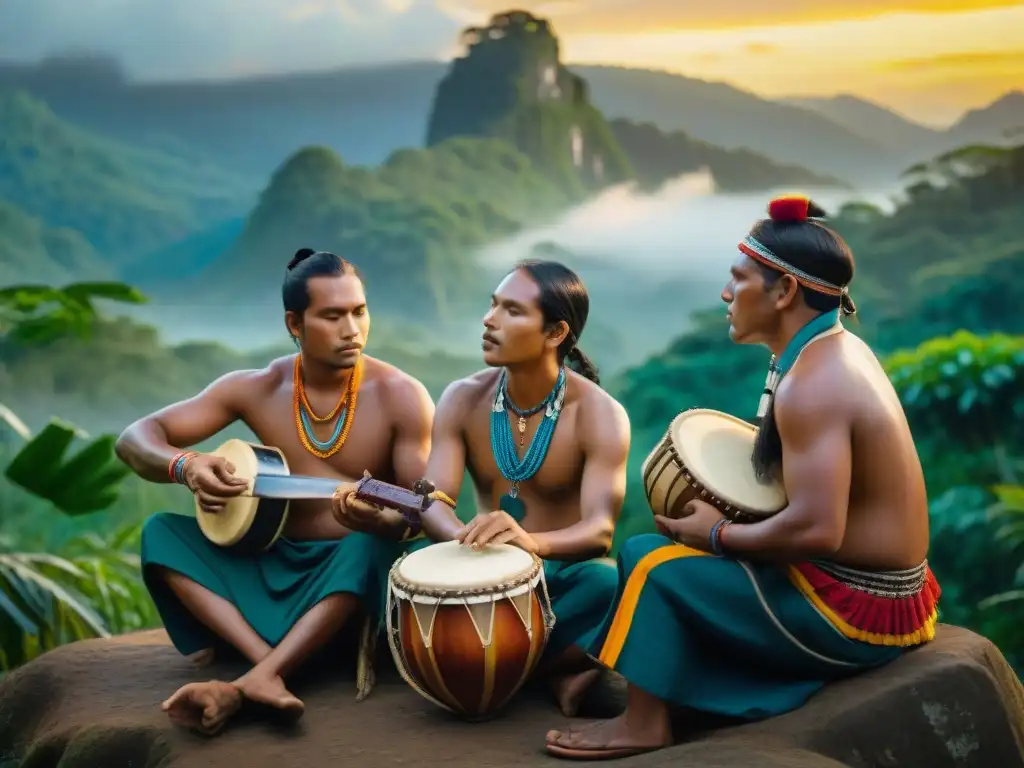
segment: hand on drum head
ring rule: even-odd
[[[694,500],[685,505],[682,517],[676,519],[655,515],[655,521],[659,532],[679,543],[695,549],[710,551],[710,535],[712,527],[725,517],[712,505],[702,501]]]
[[[351,530],[374,534],[383,533],[397,525],[402,515],[396,510],[380,507],[353,497],[359,484],[355,483],[342,483],[336,490],[332,498],[332,510],[335,518],[338,522]]]
[[[212,455],[198,454],[188,460],[183,471],[184,482],[194,494],[202,510],[212,513],[220,511],[229,500],[243,493],[248,488],[248,480],[234,475],[235,466],[222,457]]]
[[[501,509],[492,512],[479,514],[456,534],[456,540],[477,550],[488,544],[511,544],[533,554],[538,553],[538,545],[534,538],[528,533],[506,512]]]

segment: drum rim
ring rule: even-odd
[[[780,507],[767,509],[763,508],[754,509],[742,504],[722,498],[709,489],[705,481],[696,476],[690,466],[686,464],[676,447],[673,435],[676,426],[687,418],[702,414],[711,414],[718,417],[723,417],[732,422],[750,427],[756,436],[757,427],[749,422],[726,412],[714,409],[693,407],[683,410],[674,417],[666,430],[661,442],[667,442],[669,450],[685,481],[696,489],[698,498],[709,502],[725,514],[737,513],[760,519],[771,517],[779,512],[787,506],[789,500],[784,500]],[[650,500],[648,491],[644,482],[645,496]],[[642,472],[646,474],[646,460]]]
[[[426,588],[421,585],[410,583],[399,575],[399,566],[411,553],[406,552],[389,568],[389,580],[394,588],[401,590],[412,596],[455,599],[498,594],[528,585],[539,577],[543,564],[540,558],[534,553],[527,553],[531,559],[531,566],[525,571],[519,575],[491,585],[466,589],[448,589]]]
[[[244,492],[228,500],[222,513],[209,513],[202,509],[196,497],[193,504],[196,522],[207,539],[220,547],[230,547],[241,541],[246,535],[257,516],[261,499],[253,495],[255,476],[247,478],[247,486]],[[286,474],[290,474],[290,467],[283,451],[277,447],[238,438],[229,438],[207,454],[220,457],[231,454],[236,446],[243,446],[254,455],[257,448],[275,453],[279,456]],[[240,519],[233,534],[227,536],[221,535],[213,521],[217,519],[215,514],[223,514],[223,519],[227,519],[234,515]],[[290,502],[286,502],[280,525],[275,535],[276,540],[287,523]],[[241,511],[243,504],[246,509],[243,515]],[[259,461],[257,457],[256,462],[258,468]]]

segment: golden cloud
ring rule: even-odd
[[[845,0],[822,0],[810,4],[803,0],[720,0],[714,3],[692,3],[670,0],[546,0],[510,4],[507,0],[445,0],[443,6],[458,6],[458,16],[479,14],[481,24],[485,15],[520,8],[551,19],[559,33],[588,34],[613,34],[708,29],[736,29],[750,27],[861,20],[897,13],[946,14],[1019,7],[1022,0]]]
[[[898,72],[925,72],[936,69],[981,70],[988,71],[997,70],[1001,71],[1010,68],[1024,69],[1024,49],[1008,51],[976,51],[941,54],[934,56],[890,61],[880,65],[879,69]]]

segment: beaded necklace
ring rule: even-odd
[[[293,376],[293,408],[296,427],[300,440],[307,451],[321,459],[329,458],[339,452],[347,440],[354,419],[359,389],[363,373],[363,361],[361,357],[357,362],[349,379],[347,388],[336,406],[327,417],[317,417],[310,406],[305,391],[301,371],[301,355],[296,355]],[[334,414],[338,414],[334,429],[330,437],[325,441],[319,440],[314,433],[311,421],[324,422],[329,420]]]
[[[761,422],[767,413],[770,401],[780,381],[790,370],[803,350],[811,343],[819,338],[842,329],[842,325],[839,319],[839,309],[819,314],[795,334],[778,358],[773,354],[770,360],[768,373],[757,413],[757,421]]]
[[[497,387],[491,415],[490,433],[492,449],[499,471],[511,484],[509,492],[501,498],[500,507],[518,521],[525,515],[525,506],[518,496],[520,483],[532,477],[541,467],[546,457],[557,421],[563,406],[566,388],[566,371],[562,368],[551,392],[537,407],[524,411],[515,406],[507,392],[507,372],[503,370]],[[525,455],[520,460],[515,449],[515,442],[506,412],[507,407],[519,416],[518,427],[521,447],[525,441],[526,417],[544,409],[545,413]]]

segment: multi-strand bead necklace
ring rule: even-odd
[[[293,376],[293,404],[296,427],[300,440],[307,451],[321,459],[326,459],[336,454],[344,445],[352,426],[363,372],[363,358],[358,360],[349,379],[348,385],[335,407],[325,417],[316,415],[306,396],[301,372],[301,355],[296,355]],[[313,430],[313,422],[320,423],[328,422],[337,416],[333,432],[327,440],[322,441],[317,438]]]

